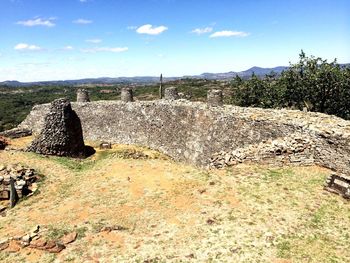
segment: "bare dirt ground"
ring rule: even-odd
[[[0,252],[0,262],[350,262],[350,202],[323,190],[323,181],[330,171],[315,166],[307,167],[273,167],[254,165],[241,165],[225,170],[204,170],[172,161],[158,153],[147,149],[130,146],[114,145],[112,150],[97,150],[96,154],[82,161],[65,158],[39,156],[31,153],[8,151],[0,151],[0,164],[21,164],[35,169],[43,176],[36,194],[23,200],[4,217],[0,217],[0,239],[24,235],[38,224],[44,231],[39,235],[48,240],[57,239],[73,231],[78,233],[78,238],[59,253],[51,253],[27,247],[21,248],[11,243],[8,248]],[[31,137],[11,141],[11,147],[22,147],[31,141]]]

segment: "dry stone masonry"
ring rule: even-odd
[[[341,195],[346,199],[350,199],[350,176],[348,176],[344,174],[338,174],[333,172],[327,179],[325,183],[325,189],[331,192]]]
[[[82,129],[80,120],[76,113],[72,109],[69,100],[65,99],[56,99],[50,106],[50,110],[44,118],[44,122],[43,128],[40,133],[31,144],[28,148],[27,151],[48,155],[66,156],[73,157],[85,157],[85,145],[84,145]]]
[[[246,108],[227,105],[220,107],[212,107],[205,103],[180,100],[160,100],[156,101],[139,101],[127,104],[117,101],[100,101],[87,104],[72,103],[73,108],[81,118],[84,135],[87,139],[118,143],[142,145],[157,149],[175,159],[200,166],[215,167],[219,168],[245,162],[257,162],[278,165],[288,164],[299,165],[317,164],[326,167],[343,174],[350,174],[350,121],[346,121],[340,118],[319,113],[307,113],[299,111],[252,108]],[[44,116],[49,112],[50,104],[35,106],[24,122],[18,127],[30,129],[35,133],[39,133],[44,127]]]
[[[165,89],[164,94],[164,99],[167,100],[175,100],[179,99],[179,97],[178,92],[176,87],[169,87]]]
[[[89,94],[87,90],[85,89],[78,89],[77,92],[77,102],[90,102]]]
[[[0,136],[1,136],[13,139],[18,138],[29,136],[32,134],[31,130],[27,129],[21,129],[16,128],[9,130],[1,132],[0,131]]]
[[[11,185],[10,183],[13,179],[14,187],[15,191],[18,198],[21,198],[31,193],[35,190],[36,186],[35,182],[38,179],[35,173],[34,169],[27,168],[20,165],[7,165],[9,166],[0,165],[0,200],[10,200],[11,192]]]
[[[207,101],[208,105],[213,106],[222,106],[223,104],[223,95],[222,90],[214,89],[210,90],[209,90],[207,94]]]
[[[126,102],[133,102],[133,92],[132,88],[126,87],[128,88],[123,88],[121,91],[121,101]]]
[[[278,138],[274,140],[269,140],[236,149],[231,152],[222,151],[213,155],[213,156],[210,160],[210,166],[214,168],[222,168],[226,166],[230,166],[245,162],[268,163],[281,166],[285,164],[300,165],[310,165],[315,163],[314,157],[316,153],[316,144],[311,140],[309,136],[306,136],[300,133],[295,133],[286,137]]]

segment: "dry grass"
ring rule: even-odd
[[[78,231],[80,237],[58,255],[26,248],[17,253],[0,252],[0,259],[4,262],[274,262],[349,262],[350,203],[337,196],[323,191],[322,184],[329,171],[317,167],[280,169],[263,166],[241,166],[219,171],[206,171],[170,161],[158,153],[142,148],[127,146],[114,146],[112,150],[98,150],[96,155],[83,161],[52,157],[48,158],[28,153],[0,152],[1,163],[21,163],[36,169],[46,176],[40,187],[40,193],[19,203],[6,217],[0,219],[0,237],[6,237],[24,234],[37,224],[44,226],[49,230],[44,234],[49,238],[57,238],[72,230]],[[104,227],[120,226],[122,230],[101,231]],[[125,159],[135,155],[143,152],[143,160]],[[11,143],[19,147],[29,142],[23,139]]]

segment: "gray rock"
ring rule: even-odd
[[[178,100],[179,98],[178,92],[176,87],[169,87],[165,89],[164,94],[164,99],[167,100]]]
[[[87,90],[85,89],[78,89],[77,92],[77,102],[90,102],[89,94]]]
[[[122,88],[121,93],[121,101],[126,102],[133,102],[133,92],[132,88],[126,87],[128,88]]]
[[[32,135],[32,131],[30,129],[20,128],[16,128],[2,132],[0,132],[0,136],[2,136],[7,137],[12,139],[24,137]]]

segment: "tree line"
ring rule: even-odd
[[[231,103],[239,106],[250,107],[273,108],[306,109],[310,111],[320,112],[338,116],[346,119],[350,119],[350,66],[340,66],[336,60],[329,62],[321,58],[313,56],[309,57],[301,50],[298,63],[292,65],[278,76],[274,73],[268,74],[263,79],[253,74],[251,78],[245,80],[237,76],[231,81],[231,90],[232,92]]]

